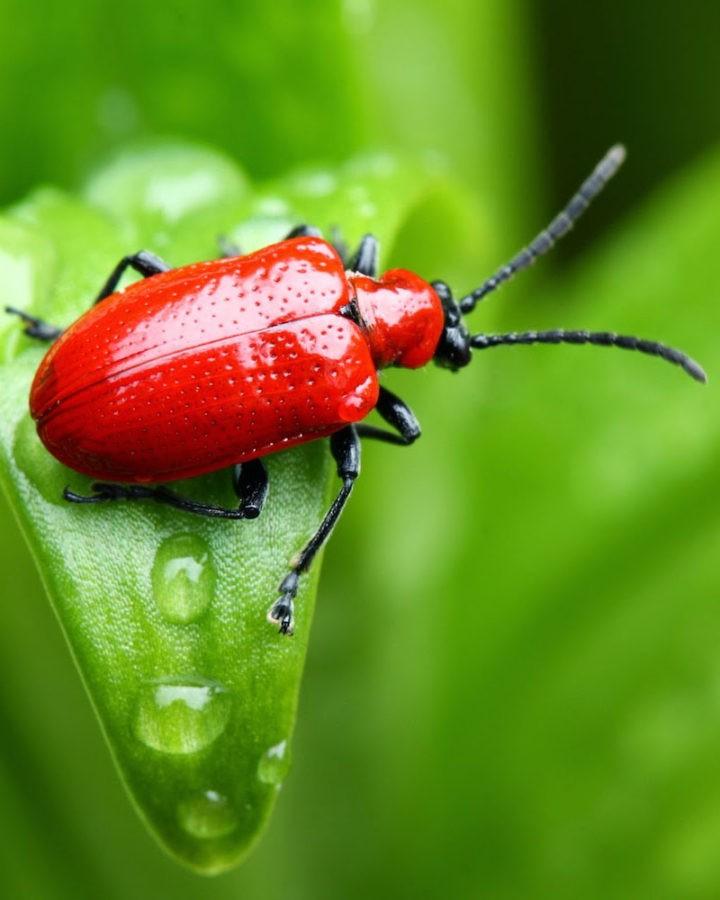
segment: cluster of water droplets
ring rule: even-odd
[[[153,750],[172,755],[193,754],[209,749],[226,731],[233,709],[233,693],[223,685],[209,678],[193,677],[166,677],[148,682],[141,691],[133,725],[134,737]],[[163,618],[169,623],[178,626],[190,626],[206,615],[214,600],[216,576],[209,545],[197,535],[180,534],[166,538],[157,549],[151,576],[154,601]],[[232,833],[238,825],[238,817],[232,801],[224,794],[213,787],[180,800],[178,808],[178,823],[189,836],[203,840],[218,839]],[[284,740],[267,748],[258,761],[257,778],[261,783],[279,788],[287,771],[289,760]]]
[[[233,693],[218,681],[197,675],[171,676],[149,680],[141,689],[135,708],[132,731],[135,738],[153,751],[172,756],[192,755],[210,749],[226,731],[233,709]],[[169,536],[158,546],[151,573],[152,593],[155,604],[165,622],[178,627],[194,626],[209,612],[215,598],[216,572],[210,547],[200,536],[188,533]],[[177,804],[177,821],[188,836],[201,840],[216,840],[230,835],[240,825],[235,803],[215,787],[189,794]],[[42,446],[29,416],[24,416],[18,424],[14,444],[15,458],[19,467],[48,502],[62,503],[59,468]],[[279,789],[288,770],[290,761],[286,739],[267,747],[258,760],[256,776],[260,784]]]

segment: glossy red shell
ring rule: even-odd
[[[60,337],[41,363],[31,388],[30,405],[42,441],[55,457],[73,469],[98,479],[127,482],[162,482],[195,476],[327,435],[368,415],[378,398],[377,368],[397,344],[386,328],[354,321],[341,313],[356,294],[335,248],[320,238],[296,238],[245,256],[194,264],[138,281],[91,308]],[[442,322],[439,300],[435,299],[440,325],[433,324],[430,341],[438,342]],[[429,359],[432,354],[425,337],[420,354]]]

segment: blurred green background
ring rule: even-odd
[[[426,436],[410,451],[368,446],[360,488],[326,555],[293,750],[294,765],[263,843],[243,868],[209,882],[184,871],[161,854],[128,804],[29,556],[9,512],[3,508],[0,577],[4,622],[0,635],[0,889],[2,896],[52,898],[306,898],[423,897],[714,898],[720,896],[720,657],[718,465],[720,431],[713,385],[704,391],[661,364],[603,351],[539,348],[486,354],[460,377],[436,370],[388,375],[421,417]],[[425,271],[442,227],[430,206],[418,211],[386,261],[417,267],[427,277],[451,276],[459,290],[478,282],[544,223],[611,142],[623,139],[631,153],[623,174],[558,252],[475,314],[476,328],[577,326],[614,328],[669,340],[698,356],[713,376],[718,370],[720,198],[720,9],[707,4],[606,3],[603,8],[558,2],[355,0],[162,6],[0,1],[0,201],[11,202],[43,180],[71,188],[111,150],[132,140],[165,134],[207,141],[232,154],[255,179],[271,178],[304,161],[336,163],[364,149],[432,150],[446,159],[477,209],[482,240],[473,259],[447,255],[446,271]]]

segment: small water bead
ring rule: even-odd
[[[139,698],[134,724],[134,735],[149,748],[171,754],[190,754],[204,749],[213,743],[225,730],[230,716],[232,702],[231,695],[222,685],[206,679],[194,678],[169,678],[151,682],[144,687]]]
[[[162,614],[168,621],[178,624],[189,624],[201,617],[213,600],[216,578],[209,547],[201,537],[189,534],[179,534],[165,539],[158,548],[152,570],[152,583],[155,600]]]
[[[290,755],[288,751],[287,740],[283,740],[267,749],[260,759],[257,771],[258,778],[262,783],[280,787],[290,767]]]
[[[214,839],[226,836],[236,829],[238,822],[236,815],[228,799],[217,791],[208,790],[188,798],[180,803],[178,809],[178,817],[181,827],[191,836],[203,840]]]

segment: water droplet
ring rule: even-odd
[[[188,754],[202,750],[214,742],[223,732],[229,719],[232,703],[230,694],[223,686],[208,680],[194,677],[163,679],[148,683],[141,693],[134,724],[134,732],[137,738],[150,748],[172,754]]]
[[[157,551],[152,571],[152,583],[155,600],[164,617],[172,623],[187,624],[198,619],[205,611],[213,599],[215,587],[215,571],[210,559],[210,550],[206,542],[198,536],[187,534],[178,534],[164,540]]]
[[[15,432],[13,448],[14,457],[20,470],[26,475],[33,485],[48,502],[58,504],[62,503],[62,491],[64,486],[63,475],[63,470],[43,445],[38,437],[35,424],[28,414],[24,414],[19,423]]]
[[[288,752],[287,740],[283,740],[267,749],[260,759],[257,772],[258,778],[263,783],[280,787],[289,769],[290,763],[290,756]]]
[[[237,827],[238,821],[234,811],[228,799],[221,794],[213,790],[209,790],[193,796],[181,802],[178,808],[178,816],[181,827],[190,835],[196,838],[208,840],[225,836],[232,832]]]

